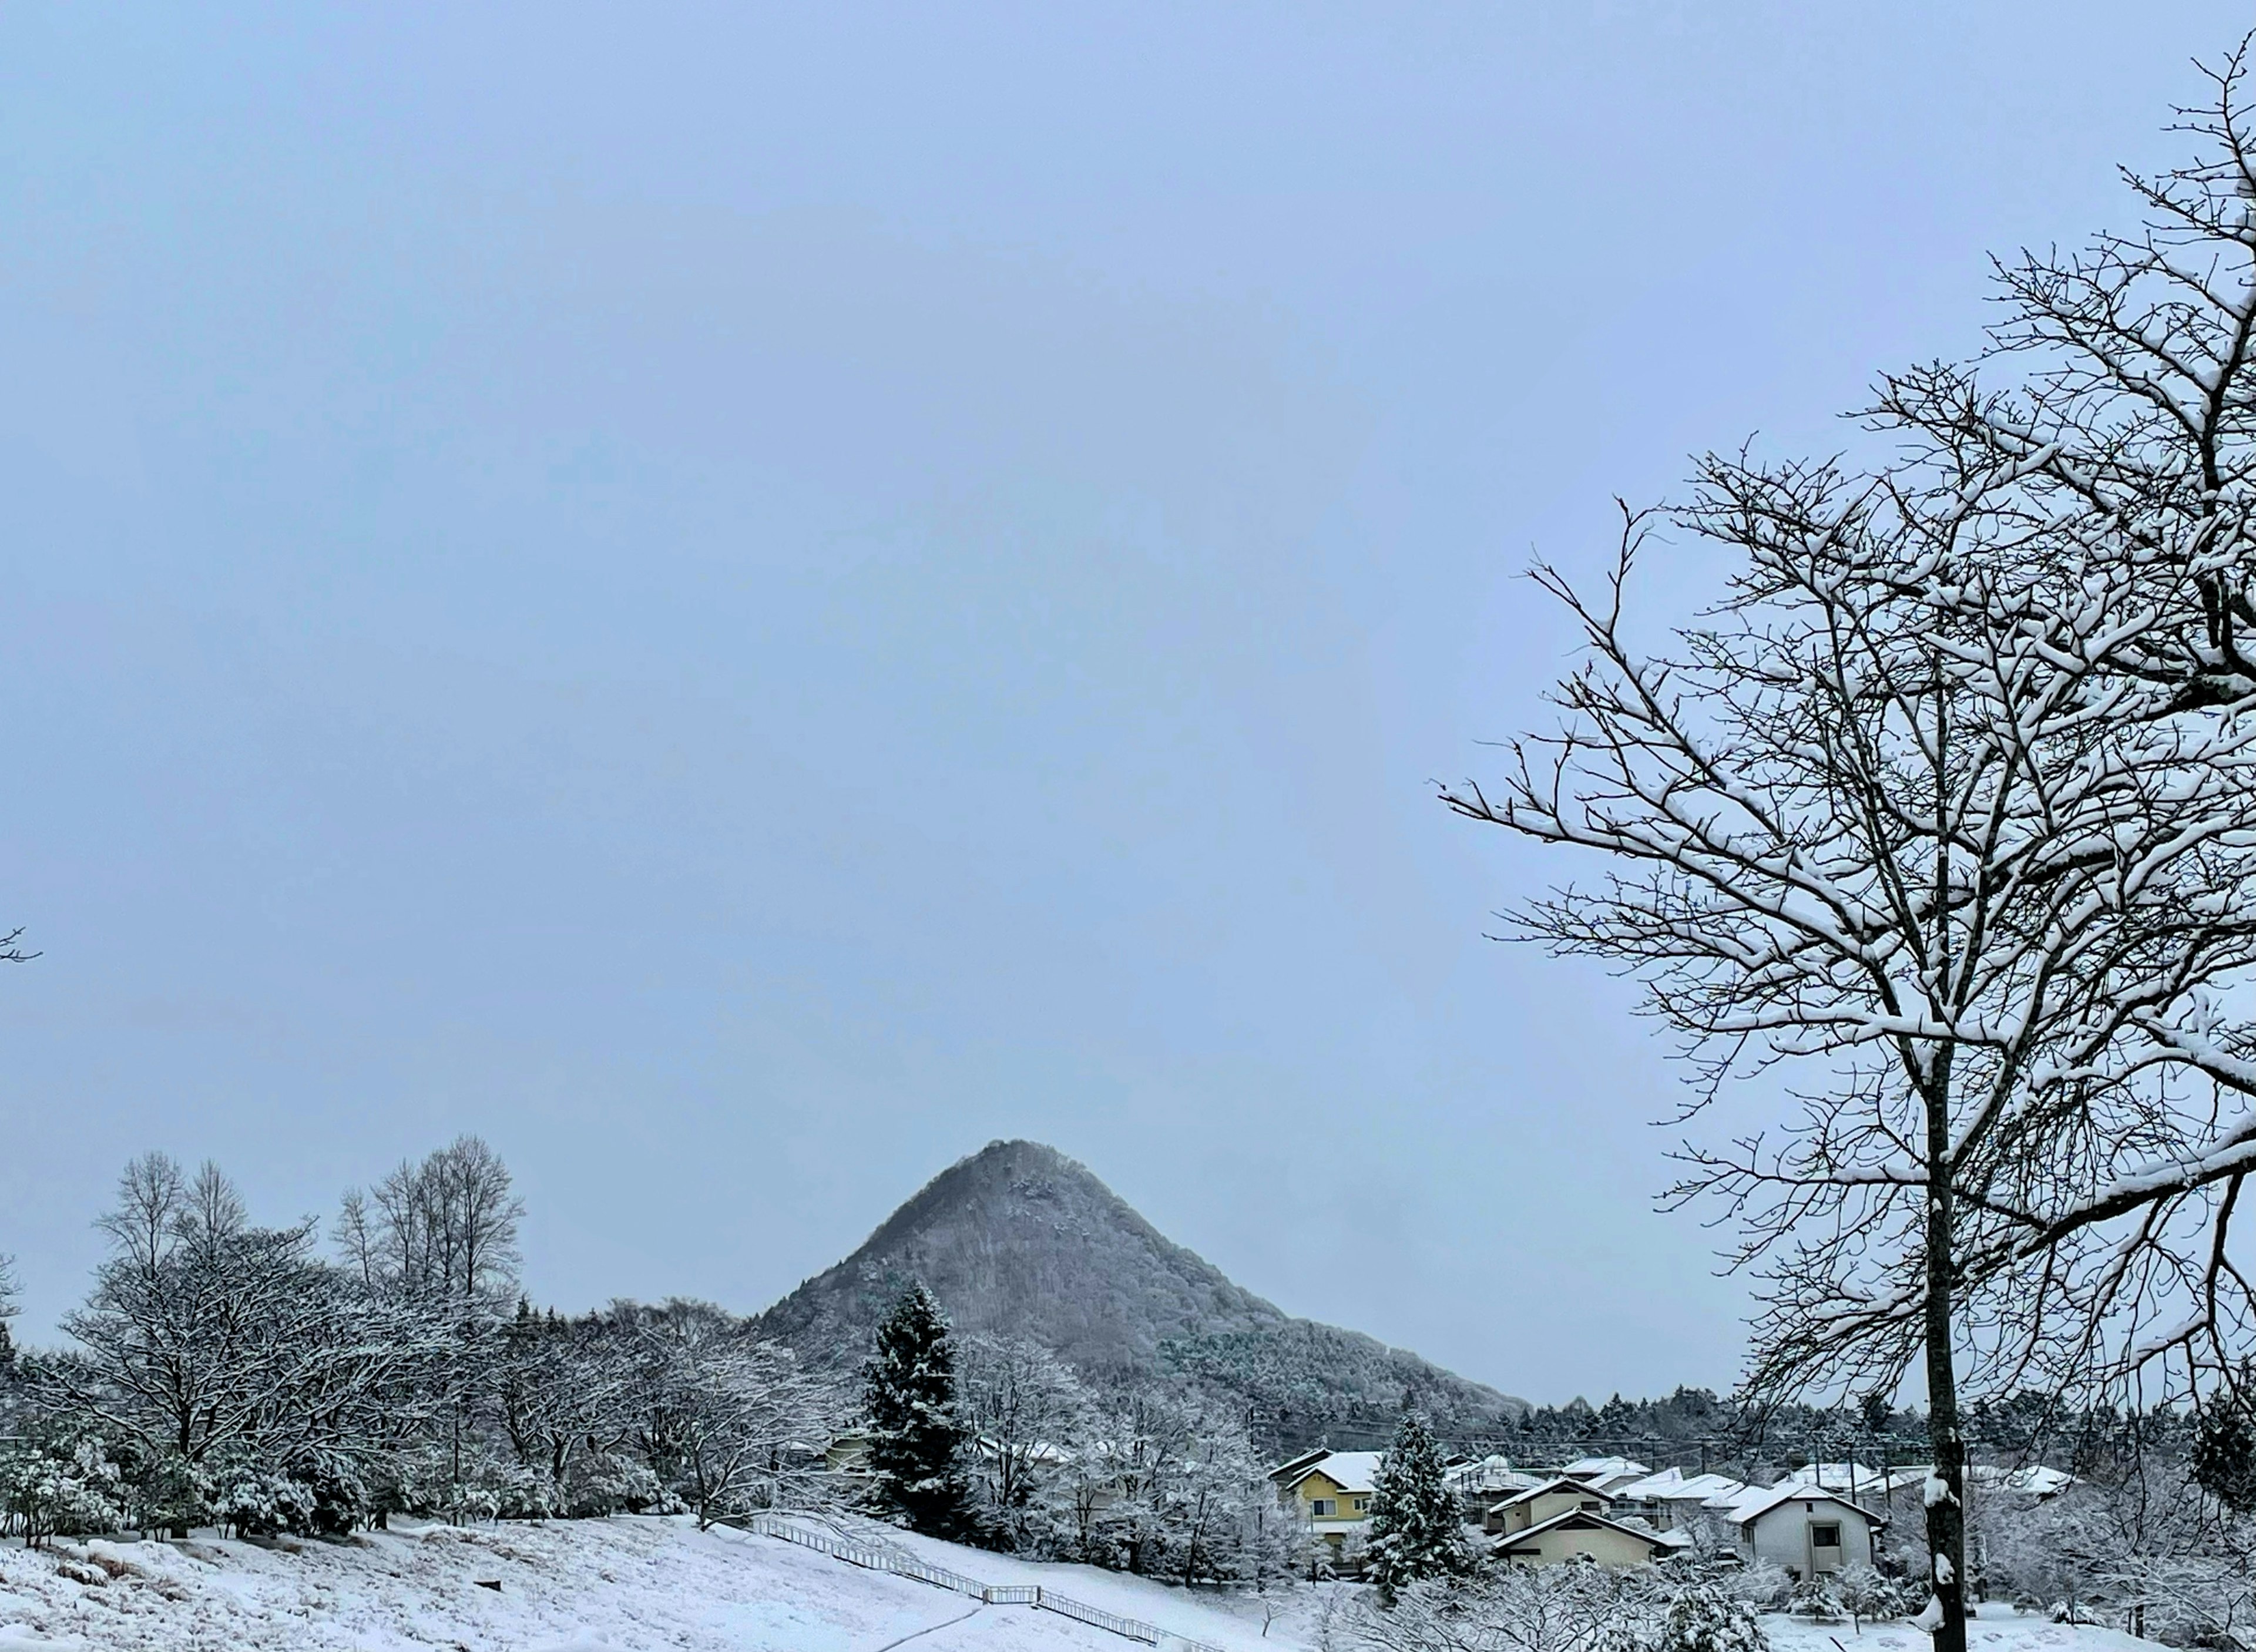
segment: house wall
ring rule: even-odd
[[[1314,1519],[1313,1506],[1318,1499],[1334,1500],[1337,1506],[1335,1513],[1325,1519],[1357,1520],[1367,1515],[1371,1492],[1352,1491],[1318,1470],[1306,1476],[1293,1490],[1301,1517]]]
[[[1535,1556],[1511,1555],[1510,1563],[1521,1565],[1546,1565],[1558,1564],[1585,1555],[1608,1567],[1627,1568],[1645,1564],[1653,1554],[1649,1544],[1632,1536],[1604,1527],[1585,1529],[1563,1528],[1544,1533],[1527,1541],[1530,1547],[1539,1551]]]
[[[1872,1559],[1870,1526],[1858,1512],[1822,1499],[1791,1500],[1766,1512],[1745,1528],[1743,1550],[1756,1561],[1772,1561],[1807,1578],[1813,1571],[1829,1572]],[[1837,1523],[1841,1528],[1842,1545],[1838,1551],[1814,1550],[1808,1540],[1811,1524]]]

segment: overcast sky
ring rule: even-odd
[[[468,1129],[492,1140],[521,1181],[530,1288],[562,1308],[680,1292],[755,1310],[845,1252],[932,1173],[996,1136],[1033,1136],[1082,1159],[1164,1230],[1289,1310],[1364,1330],[1537,1400],[1731,1381],[1743,1303],[1695,1218],[1654,1215],[1675,1077],[1619,983],[1481,938],[1491,909],[1569,869],[1445,815],[1428,782],[1484,771],[1483,741],[1536,724],[1570,637],[1519,575],[1534,554],[1588,568],[1605,552],[1611,495],[1664,495],[1705,445],[1827,448],[1876,369],[1970,348],[1985,314],[1984,254],[2125,221],[2112,165],[2175,158],[2161,124],[2246,15],[2233,4],[1754,4],[1727,1],[1262,7],[1133,5],[9,9],[0,25],[0,488],[6,581],[0,910],[44,955],[0,980],[0,1250],[18,1253],[34,1338],[82,1290],[116,1174],[143,1148],[220,1160],[269,1219],[331,1211],[340,1190]],[[1660,568],[1656,613],[1700,587],[1698,566]]]

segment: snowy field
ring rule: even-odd
[[[253,1544],[201,1537],[184,1543],[63,1544],[50,1551],[0,1550],[0,1652],[389,1652],[398,1648],[452,1652],[1129,1652],[1138,1643],[1026,1606],[989,1606],[902,1578],[860,1569],[775,1539],[720,1529],[701,1534],[684,1519],[623,1519],[458,1529],[434,1527],[364,1536],[349,1543]],[[1263,1631],[1260,1606],[1248,1599],[1188,1595],[1157,1583],[1083,1567],[1028,1563],[927,1540],[887,1534],[932,1561],[994,1584],[1034,1583],[1232,1652],[1308,1652],[1314,1644],[1312,1592],[1298,1591],[1297,1611]],[[2107,1628],[2063,1627],[1992,1604],[1970,1628],[1977,1652],[2152,1652],[2153,1644]],[[1815,1626],[1775,1617],[1765,1620],[1775,1652],[1923,1652],[1928,1640],[1904,1623]]]
[[[1995,1602],[1979,1606],[1978,1618],[1968,1625],[1970,1652],[2157,1652],[2158,1643],[2114,1630],[2086,1625],[2063,1626],[2041,1616],[2020,1614]],[[1846,1624],[1815,1625],[1772,1615],[1763,1620],[1773,1652],[1927,1652],[1930,1638],[1902,1621],[1865,1624],[1858,1634]]]
[[[448,1652],[876,1652],[907,1639],[909,1652],[1132,1652],[1137,1642],[1026,1606],[987,1606],[906,1578],[863,1570],[780,1541],[719,1528],[701,1534],[683,1519],[620,1519],[455,1529],[444,1526],[366,1535],[349,1543],[250,1544],[201,1537],[184,1543],[61,1544],[51,1551],[0,1550],[0,1652],[67,1648],[73,1652],[371,1652],[393,1648],[447,1648]],[[1307,1644],[1280,1622],[1264,1640],[1258,1607],[1239,1616],[1224,1602],[1089,1568],[1031,1565],[945,1544],[918,1543],[944,1564],[992,1583],[1040,1581],[1089,1604],[1237,1652],[1301,1652]]]

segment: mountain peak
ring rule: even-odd
[[[1357,1333],[1290,1317],[1157,1230],[1083,1165],[1043,1143],[998,1140],[945,1168],[892,1213],[850,1257],[804,1283],[761,1317],[767,1332],[814,1354],[858,1356],[878,1321],[902,1291],[919,1281],[934,1291],[959,1331],[1023,1337],[1044,1345],[1089,1378],[1174,1374],[1262,1413],[1279,1438],[1332,1427],[1384,1430],[1410,1395],[1442,1425],[1484,1430],[1508,1421],[1524,1404]]]
[[[944,1169],[887,1218],[857,1251],[770,1310],[767,1318],[779,1335],[795,1340],[821,1323],[855,1331],[874,1320],[899,1292],[919,1279],[934,1291],[961,1331],[1031,1336],[1075,1366],[1098,1371],[1150,1366],[1167,1339],[1200,1337],[1286,1321],[1281,1310],[1236,1286],[1210,1264],[1162,1235],[1084,1166],[1045,1144],[1019,1140],[995,1141]]]

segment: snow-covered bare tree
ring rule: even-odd
[[[351,1190],[343,1197],[335,1241],[345,1267],[371,1297],[437,1322],[444,1330],[422,1374],[415,1425],[429,1448],[411,1479],[424,1489],[402,1488],[409,1501],[468,1513],[504,1496],[503,1490],[481,1484],[501,1472],[499,1459],[484,1449],[478,1430],[497,1403],[503,1330],[518,1293],[518,1232],[524,1212],[504,1162],[481,1138],[465,1134],[417,1162],[402,1162],[366,1196]],[[450,1489],[434,1502],[429,1487],[436,1476]]]
[[[498,1408],[500,1421],[518,1462],[536,1477],[538,1495],[546,1508],[565,1514],[582,1512],[579,1489],[589,1478],[588,1459],[621,1445],[635,1424],[636,1371],[627,1335],[621,1335],[609,1317],[568,1319],[554,1313],[539,1314],[524,1303],[503,1334],[499,1359]]]
[[[289,1507],[278,1520],[308,1529],[346,1530],[363,1515],[370,1425],[436,1346],[417,1317],[370,1299],[349,1277],[314,1259],[311,1221],[273,1229],[254,1225],[232,1183],[212,1164],[190,1177],[162,1154],[135,1160],[122,1178],[117,1205],[101,1222],[112,1244],[88,1303],[63,1323],[84,1352],[39,1360],[32,1377],[46,1408],[103,1437],[128,1469],[140,1521],[178,1526],[192,1517],[216,1517],[256,1530],[273,1508]]]
[[[2073,638],[2115,675],[2116,716],[2183,728],[2243,720],[2256,693],[2256,125],[2251,125],[2251,39],[2204,71],[2207,95],[2177,122],[2195,148],[2186,163],[2156,176],[2125,175],[2140,208],[2140,226],[2069,251],[2027,251],[1999,264],[2002,317],[1993,330],[1995,361],[1982,370],[1937,366],[1886,378],[1871,417],[1877,429],[1914,453],[1949,452],[1991,478],[1985,511],[2019,526],[2008,554],[1990,557],[1984,582],[1963,591],[1932,582],[1935,594],[2011,616],[2033,634]],[[2181,1361],[2169,1387],[2238,1387],[2252,1311],[2231,1234],[2245,1178],[2256,1166],[2256,1028],[2215,999],[2176,1019],[2149,1014],[2147,1032],[2190,1077],[2179,1129],[2033,1238],[2046,1244],[2084,1224],[2127,1225],[2140,1265],[2181,1276],[2185,1309],[2169,1350]],[[1998,385],[1997,364],[2025,370],[2018,381]],[[2133,624],[2092,626],[2094,610]]]
[[[369,1285],[451,1302],[482,1303],[490,1309],[504,1309],[518,1289],[518,1232],[525,1211],[504,1162],[482,1138],[465,1134],[414,1165],[404,1161],[364,1197],[356,1189],[345,1194],[336,1239],[347,1261]]]
[[[1163,1570],[1170,1547],[1171,1527],[1182,1473],[1196,1439],[1200,1417],[1183,1397],[1139,1385],[1117,1391],[1106,1397],[1098,1425],[1098,1437],[1087,1455],[1087,1483],[1103,1490],[1095,1507],[1092,1557],[1140,1575]]]
[[[963,1339],[959,1372],[960,1411],[969,1435],[969,1472],[984,1541],[1008,1550],[1046,1550],[1056,1547],[1070,1528],[1068,1472],[1089,1430],[1093,1404],[1072,1370],[1046,1348],[1024,1339],[981,1335]]]
[[[151,1153],[131,1162],[121,1179],[117,1204],[99,1223],[112,1243],[87,1305],[66,1317],[63,1328],[87,1350],[88,1359],[63,1366],[78,1406],[123,1437],[191,1466],[258,1433],[330,1303],[307,1288],[314,1227],[310,1220],[279,1229],[252,1227],[239,1196],[217,1167],[207,1163],[192,1180],[166,1155]]]
[[[1170,1572],[1187,1585],[1202,1580],[1250,1580],[1265,1557],[1253,1544],[1272,1531],[1258,1506],[1274,1501],[1275,1493],[1255,1456],[1244,1427],[1230,1415],[1209,1414],[1193,1431],[1166,1507],[1169,1516],[1163,1528],[1170,1552]]]
[[[0,1253],[0,1384],[5,1384],[12,1370],[15,1351],[7,1322],[18,1314],[19,1288],[12,1257]]]
[[[846,1397],[829,1375],[810,1367],[787,1346],[756,1337],[749,1324],[708,1303],[674,1300],[653,1308],[617,1307],[610,1318],[632,1338],[638,1432],[651,1465],[705,1525],[722,1515],[814,1500],[823,1486],[823,1450],[847,1410]]]
[[[1632,641],[1622,607],[1653,521],[1630,513],[1612,577],[1596,601],[1547,568],[1537,576],[1581,626],[1590,659],[1559,687],[1560,731],[1519,741],[1500,789],[1469,783],[1442,794],[1463,815],[1604,858],[1601,880],[1525,903],[1510,916],[1515,934],[1638,974],[1649,1011],[1685,1041],[1699,1112],[1729,1077],[1808,1065],[1787,1131],[1688,1148],[1678,1199],[1719,1196],[1745,1225],[1734,1260],[1762,1281],[1747,1388],[1753,1396],[1890,1392],[1913,1370],[1925,1381],[1936,1467],[1928,1514],[1938,1652],[1964,1647],[1962,1391],[2075,1382],[2105,1361],[2137,1360],[2202,1286],[2147,1209],[2111,1229],[2111,1190],[2210,1127],[2189,1044],[2216,1028],[2218,1003],[2256,967],[2256,717],[2144,717],[2112,665],[2123,632],[2160,620],[2126,594],[2097,589],[2069,628],[2027,625],[2011,602],[1984,600],[1998,566],[2072,551],[2047,540],[1987,452],[1935,448],[1860,475],[1836,466],[1710,457],[1677,525],[1724,561],[1728,595],[1657,651]]]

